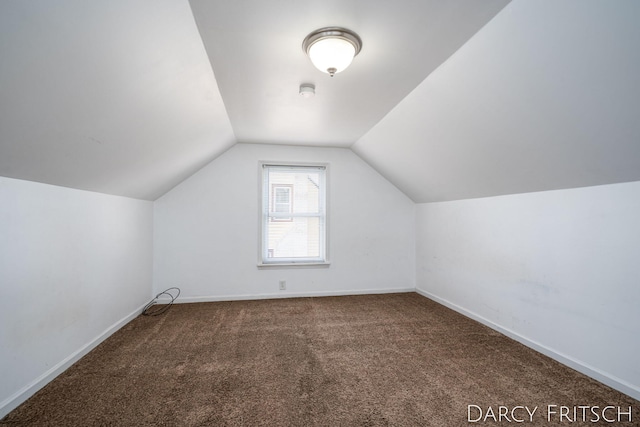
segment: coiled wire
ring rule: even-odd
[[[165,313],[173,304],[180,294],[180,289],[177,287],[171,287],[161,292],[154,298],[143,308],[142,315],[149,316],[156,316]],[[158,302],[160,297],[165,295],[172,299],[171,301],[165,304],[160,305],[156,306]]]

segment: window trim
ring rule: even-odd
[[[277,161],[260,161],[258,166],[258,222],[258,268],[301,268],[327,267],[330,265],[329,250],[329,184],[330,172],[328,163],[316,162],[312,163]],[[264,259],[264,251],[266,246],[265,223],[266,225],[264,203],[268,198],[268,183],[265,179],[268,167],[298,168],[311,167],[320,168],[324,169],[324,186],[320,186],[321,190],[324,194],[324,259],[296,261],[289,258],[282,261],[268,261]]]

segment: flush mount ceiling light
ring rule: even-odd
[[[358,35],[347,29],[336,27],[326,27],[317,30],[311,33],[304,39],[302,47],[311,60],[315,67],[333,77],[337,73],[341,72],[350,65],[353,59],[360,51],[362,46],[362,42]]]

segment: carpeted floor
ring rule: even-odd
[[[175,305],[161,317],[137,317],[31,398],[0,421],[1,426],[148,426],[451,426],[519,424],[541,426],[566,425],[640,425],[640,403],[515,342],[416,293],[188,304]],[[620,423],[592,422],[596,415],[590,410],[573,410],[580,405],[598,406],[609,420],[616,415]],[[572,423],[560,418],[561,406],[567,406]],[[625,413],[632,406],[632,423]]]

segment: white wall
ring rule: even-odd
[[[156,293],[174,285],[182,288],[181,301],[339,294],[412,290],[415,285],[415,242],[414,238],[415,204],[348,149],[300,147],[276,145],[238,144],[155,202],[154,219],[154,286]],[[259,209],[259,161],[312,162],[329,162],[329,247],[331,266],[323,268],[280,268],[258,269]],[[287,291],[278,291],[278,280],[287,280]]]
[[[152,228],[153,204],[149,202],[0,177],[0,418],[7,413],[132,317],[152,295]]]
[[[640,398],[640,339],[638,333],[640,316],[640,182],[417,205],[416,280],[418,291],[488,324],[557,359],[636,398]]]

